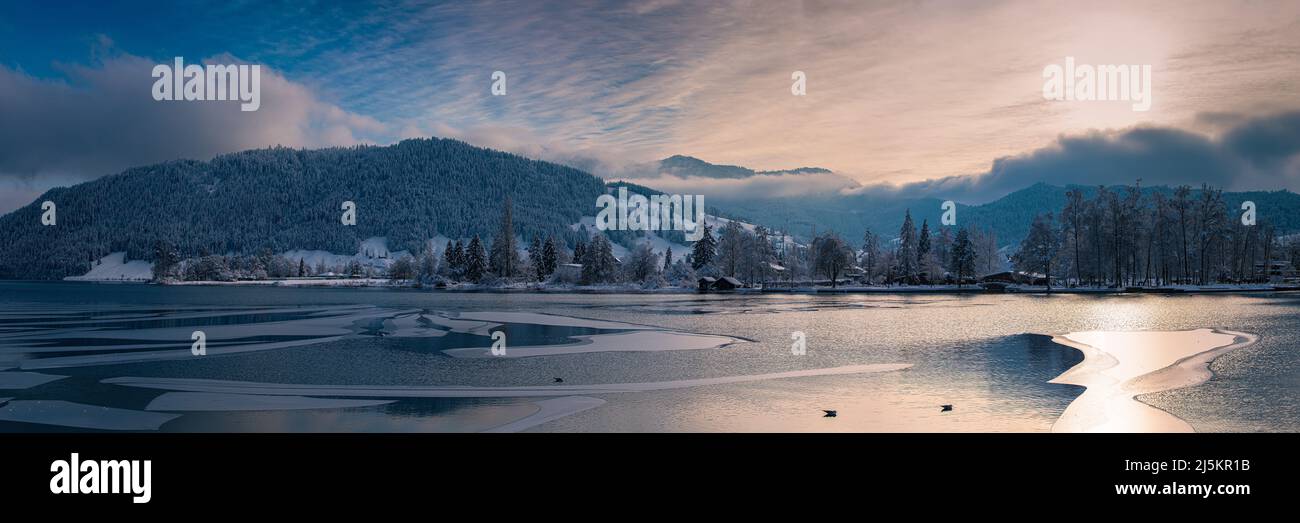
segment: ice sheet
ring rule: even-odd
[[[502,357],[513,358],[549,355],[620,351],[655,351],[713,349],[739,342],[744,340],[723,336],[694,334],[669,331],[632,331],[634,332],[580,336],[575,336],[579,341],[573,344],[506,347],[503,356],[493,356],[490,347],[479,347],[447,349],[442,352],[454,357],[465,358],[479,358]]]
[[[58,400],[21,400],[11,401],[0,409],[0,421],[9,421],[103,430],[156,430],[165,423],[179,417],[179,415],[148,412],[82,404]]]
[[[21,389],[26,389],[54,381],[66,378],[66,376],[62,376],[30,372],[0,372],[0,389],[8,389],[12,390]]]

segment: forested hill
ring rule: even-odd
[[[905,212],[909,211],[918,225],[924,220],[934,227],[940,220],[943,200],[931,197],[909,197],[864,192],[850,195],[821,195],[799,198],[748,199],[743,201],[713,200],[712,204],[721,210],[724,216],[791,232],[801,238],[807,238],[814,227],[819,231],[833,231],[853,241],[859,241],[867,228],[887,238],[894,238],[899,232]],[[1098,190],[1095,186],[1056,186],[1038,183],[982,205],[958,205],[958,224],[993,231],[1000,246],[1016,245],[1024,237],[1037,214],[1051,212],[1058,221],[1066,202],[1066,191],[1077,187],[1088,199],[1094,198]],[[1254,201],[1258,217],[1283,234],[1300,232],[1300,195],[1287,191],[1252,191],[1248,192],[1223,192],[1223,199],[1229,215],[1240,215],[1241,202]],[[1172,199],[1174,188],[1161,186],[1142,188],[1143,200],[1148,204],[1157,192]],[[1115,185],[1107,190],[1124,196],[1127,188]],[[1195,185],[1189,196],[1194,200],[1200,197],[1200,187]]]
[[[1026,235],[1036,213],[1052,212],[1058,224],[1067,200],[1067,190],[1078,189],[1088,201],[1097,197],[1098,186],[1071,186],[1062,187],[1039,183],[989,203],[965,208],[962,215],[971,222],[994,230],[1002,245],[1016,244]],[[1250,201],[1255,203],[1259,220],[1272,226],[1277,232],[1285,234],[1300,232],[1300,195],[1285,190],[1267,191],[1222,192],[1228,216],[1240,218],[1242,202]],[[1153,199],[1157,193],[1172,201],[1175,189],[1167,186],[1142,187],[1142,206],[1148,213]],[[1127,193],[1128,187],[1114,186],[1107,189],[1123,198]],[[1192,187],[1189,196],[1194,202],[1201,197],[1201,190],[1198,184]],[[1149,221],[1144,215],[1140,220]]]
[[[478,233],[490,236],[500,222],[504,198],[512,198],[515,232],[524,238],[550,233],[574,243],[569,225],[593,213],[595,199],[605,190],[601,179],[576,169],[444,139],[414,139],[393,145],[307,150],[272,148],[224,155],[209,161],[177,161],[137,168],[67,188],[52,189],[32,203],[0,218],[0,279],[53,279],[86,273],[90,261],[114,252],[126,250],[128,259],[152,259],[155,241],[166,240],[179,248],[181,256],[315,249],[352,254],[366,237],[387,236],[390,248],[417,251],[421,241],[437,234],[458,238]],[[57,205],[57,225],[43,226],[41,202],[49,200]],[[356,226],[341,224],[343,201],[356,202]]]

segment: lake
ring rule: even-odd
[[[1161,414],[1197,432],[1300,431],[1300,294],[1209,295],[773,294],[761,295],[496,293],[433,292],[409,289],[178,286],[0,282],[0,431],[411,432],[470,431],[648,432],[821,431],[1028,432],[1104,429],[1103,422],[1058,424],[1064,412],[1108,412],[1114,423],[1124,409],[1102,410],[1108,397]],[[192,334],[199,329],[206,335],[206,355],[194,356]],[[1107,377],[1136,361],[1149,365],[1127,377]],[[1090,380],[1057,379],[1072,369],[1092,372]],[[1087,410],[1082,382],[1101,398]],[[1193,355],[1211,363],[1199,380]],[[1084,364],[1089,345],[1070,346],[1069,338],[1098,347]],[[1193,338],[1207,342],[1205,348],[1186,351]],[[793,352],[798,332],[807,350]]]

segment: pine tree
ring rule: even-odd
[[[558,253],[553,235],[548,237],[542,249],[541,262],[541,272],[538,279],[544,279],[554,273],[557,267],[558,261]]]
[[[546,274],[543,268],[542,257],[542,246],[540,236],[533,236],[528,249],[529,262],[532,267],[535,278],[539,281],[543,280]]]
[[[950,264],[949,270],[956,275],[959,287],[962,286],[964,277],[974,273],[976,256],[975,247],[970,237],[968,229],[960,229],[957,234],[952,248]]]
[[[586,252],[586,244],[583,240],[579,239],[576,243],[574,248],[573,257],[574,263],[582,263],[585,258]]]
[[[861,263],[866,277],[869,283],[873,277],[879,261],[879,248],[877,236],[869,229],[864,232]]]
[[[905,215],[905,219],[899,233],[899,246],[897,254],[897,260],[900,277],[910,284],[915,283],[917,274],[917,248],[916,231],[909,209]]]
[[[172,273],[176,265],[180,260],[179,255],[175,247],[168,242],[161,240],[155,242],[154,256],[153,277],[155,281],[160,281],[172,275]]]
[[[672,250],[670,245],[666,249],[664,261],[663,272],[667,273],[671,269],[672,263]]]
[[[458,278],[464,275],[466,256],[465,249],[463,244],[459,239],[449,243],[444,252],[444,265],[447,269],[447,273],[454,278]]]
[[[614,281],[617,269],[618,260],[612,255],[612,246],[608,240],[603,234],[597,234],[592,239],[591,244],[587,247],[583,261],[582,280],[584,284],[608,283]]]
[[[693,246],[692,259],[692,268],[698,270],[703,267],[711,265],[716,255],[716,251],[717,243],[712,234],[712,227],[706,225],[700,240],[696,241]]]
[[[483,279],[488,268],[487,254],[478,235],[475,235],[470,242],[465,254],[464,265],[464,270],[466,278],[470,281],[476,283],[480,283]]]
[[[928,220],[924,220],[920,232],[917,245],[917,264],[918,270],[924,270],[928,268],[929,264],[927,263],[931,248],[930,231],[928,227]]]

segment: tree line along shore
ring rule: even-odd
[[[811,235],[811,240],[796,241],[789,233],[729,220],[719,226],[707,226],[699,239],[675,254],[670,246],[658,252],[650,240],[640,241],[619,258],[607,234],[590,230],[571,243],[553,235],[533,235],[526,247],[520,247],[509,198],[503,204],[497,233],[488,241],[478,236],[448,241],[441,251],[428,241],[419,253],[356,259],[334,265],[265,252],[243,256],[207,255],[182,260],[166,241],[156,244],[152,280],[167,283],[198,282],[252,282],[293,279],[300,283],[334,280],[382,280],[387,284],[460,289],[674,290],[689,289],[719,290],[708,280],[728,279],[725,289],[922,292],[990,290],[1080,292],[1206,292],[1286,290],[1299,286],[1300,244],[1295,235],[1281,236],[1267,220],[1247,225],[1223,202],[1222,191],[1205,185],[1194,194],[1189,186],[1177,187],[1168,198],[1162,193],[1144,194],[1138,183],[1119,191],[1100,186],[1090,199],[1080,189],[1069,190],[1065,207],[1058,213],[1038,213],[1020,245],[999,247],[993,231],[974,226],[934,226],[924,220],[917,226],[908,210],[896,237],[866,230],[857,246],[832,231]]]

